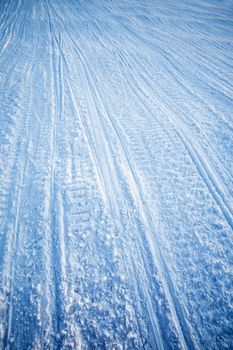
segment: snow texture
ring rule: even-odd
[[[116,349],[160,349],[233,349],[233,122],[233,1],[228,0],[0,0],[0,283],[0,349],[15,350],[44,349]]]

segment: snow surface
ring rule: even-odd
[[[205,349],[233,349],[233,208],[232,204],[233,176],[233,1],[213,0],[0,0],[0,9],[0,282],[0,349]]]

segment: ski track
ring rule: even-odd
[[[232,121],[233,99],[233,7],[231,1],[135,1],[13,0],[3,0],[0,4],[0,299],[0,349],[233,349],[233,246],[232,242],[233,214],[232,198],[233,174],[233,128]]]

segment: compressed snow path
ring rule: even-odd
[[[233,173],[233,1],[201,0],[116,0],[1,0],[0,5],[0,292],[0,349],[165,349],[233,349],[233,209],[232,205]]]

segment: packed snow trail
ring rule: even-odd
[[[233,349],[233,211],[232,200],[233,178],[233,1],[205,1],[79,0],[0,0],[0,279],[0,349]]]

